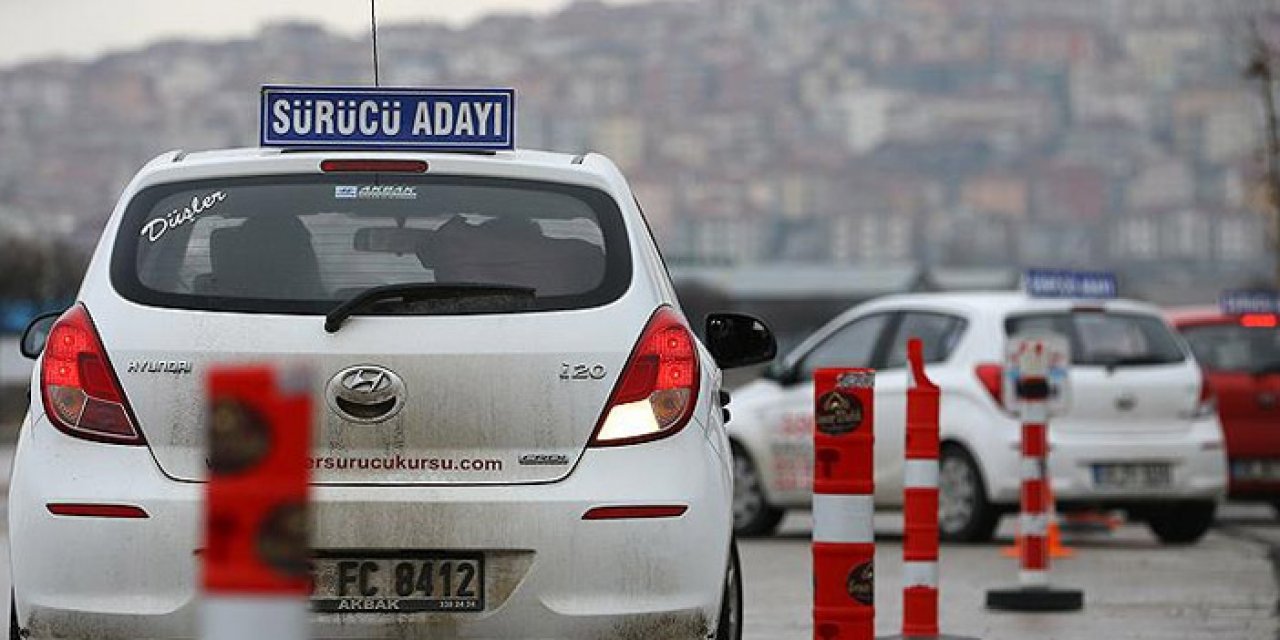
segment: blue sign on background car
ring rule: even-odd
[[[1263,314],[1275,314],[1280,313],[1280,293],[1272,291],[1228,291],[1223,293],[1220,299],[1220,303],[1223,313],[1234,315],[1254,313]]]
[[[1089,298],[1106,299],[1118,297],[1118,283],[1114,274],[1105,272],[1091,272],[1051,269],[1029,269],[1024,278],[1024,288],[1031,297],[1048,298]]]
[[[514,121],[515,93],[513,89],[463,89],[345,88],[264,86],[261,94],[260,145],[266,147],[335,148],[495,151],[514,149]]]

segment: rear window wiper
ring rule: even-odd
[[[1104,359],[1097,363],[1105,367],[1109,370],[1113,370],[1120,367],[1131,366],[1139,366],[1173,364],[1179,361],[1167,357],[1148,355],[1141,356],[1129,356]]]
[[[358,312],[380,303],[398,300],[408,303],[425,300],[440,300],[482,297],[512,297],[532,300],[535,294],[535,288],[489,283],[468,283],[433,282],[429,283],[406,283],[378,286],[365,290],[342,303],[326,316],[324,328],[327,333],[334,333],[340,329],[346,319]]]

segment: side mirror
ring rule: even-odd
[[[38,358],[44,349],[46,341],[53,325],[63,312],[59,311],[42,314],[31,321],[22,335],[20,343],[20,350],[23,356],[29,359],[34,360]]]
[[[737,368],[770,361],[775,357],[777,350],[776,342],[772,332],[763,321],[748,315],[731,313],[715,313],[708,315],[706,322],[706,346],[718,364],[723,369]]]

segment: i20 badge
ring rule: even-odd
[[[362,365],[344,369],[329,380],[326,390],[326,397],[329,407],[346,421],[363,424],[371,424],[383,422],[392,418],[401,410],[406,399],[406,388],[402,378],[388,369],[374,365]]]

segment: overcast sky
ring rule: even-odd
[[[53,56],[82,58],[110,50],[136,47],[155,40],[176,37],[203,39],[250,35],[266,22],[287,19],[306,19],[319,22],[335,30],[352,33],[368,30],[369,0],[0,0],[0,65]],[[491,12],[545,12],[564,6],[569,0],[377,0],[380,22],[415,21],[434,19],[460,24]]]

